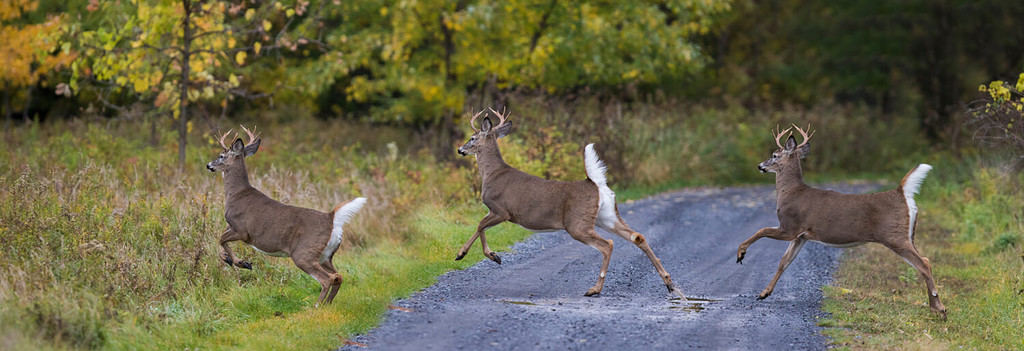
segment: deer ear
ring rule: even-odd
[[[259,147],[261,143],[261,138],[257,138],[254,142],[244,147],[244,157],[247,157],[252,155],[256,153],[259,149]]]
[[[809,153],[810,147],[810,143],[808,142],[801,146],[799,150],[801,159],[806,158],[807,154]]]
[[[796,145],[796,141],[794,136],[790,135],[785,145],[785,150],[788,151],[792,151],[795,149]]]
[[[237,153],[241,153],[243,151],[244,147],[244,143],[242,139],[238,138],[235,142],[233,142],[231,146],[230,151]]]
[[[481,131],[484,132],[489,132],[492,127],[492,123],[489,117],[485,117],[481,125]]]
[[[509,122],[505,122],[505,123],[501,125],[498,129],[495,130],[497,134],[497,138],[500,138],[506,136],[510,132],[512,128],[512,124]]]

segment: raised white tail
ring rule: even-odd
[[[588,178],[598,187],[599,193],[599,209],[596,224],[605,229],[611,231],[619,220],[615,209],[615,193],[607,186],[606,173],[606,166],[599,158],[594,148],[594,144],[588,144],[585,148],[585,167]]]
[[[343,225],[349,221],[364,205],[367,199],[363,197],[359,197],[338,208],[334,213],[333,226],[330,239],[322,254],[321,262],[326,262],[337,249],[341,242],[343,235]]]
[[[909,214],[908,237],[912,243],[915,230],[916,216],[918,209],[914,197],[920,191],[920,186],[932,167],[927,164],[920,164],[908,173],[904,178],[901,184],[902,191],[905,198]]]

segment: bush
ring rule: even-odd
[[[974,139],[983,145],[1002,149],[1010,153],[1014,160],[1012,166],[1014,171],[1024,170],[1024,114],[1024,73],[1021,73],[1015,85],[1002,81],[992,81],[988,86],[980,85],[979,91],[986,93],[984,97],[972,103],[969,109],[973,117],[968,123],[974,130]]]

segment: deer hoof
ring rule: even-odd
[[[583,295],[588,297],[600,294],[600,290],[595,288],[592,288],[590,289]]]
[[[745,252],[740,252],[739,254],[738,252],[736,263],[741,264],[742,264],[742,260],[743,260],[745,256]]]
[[[246,261],[238,261],[236,265],[238,266],[236,267],[252,270],[252,265],[250,262]]]
[[[771,293],[769,292],[762,292],[757,298],[757,300],[763,300],[768,297]]]
[[[500,265],[502,262],[501,257],[496,254],[492,252],[488,255],[490,259]]]
[[[455,261],[457,261],[461,260],[465,257],[466,253],[460,253],[456,255]]]
[[[227,265],[231,266],[234,264],[233,260],[229,257],[225,257],[227,256],[223,257],[222,256],[223,263],[224,261]]]

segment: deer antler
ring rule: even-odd
[[[784,147],[781,142],[780,139],[782,137],[792,129],[792,127],[788,128],[787,129],[780,132],[779,133],[779,128],[778,124],[776,128],[773,132],[775,141],[777,145],[780,149],[784,149]]]
[[[246,143],[246,145],[249,145],[253,143],[258,138],[258,134],[255,134],[244,126],[245,125],[240,125],[243,130],[245,131],[248,136],[248,140],[249,139]],[[252,129],[255,129],[255,125],[254,128]]]
[[[470,122],[471,128],[472,128],[474,132],[479,132],[479,130],[475,125],[475,121],[479,116],[485,112],[485,110],[481,110],[481,111],[477,113],[471,118]]]
[[[804,130],[794,124],[793,124],[791,128],[795,128],[797,132],[799,132],[803,138],[803,142],[796,147],[799,148],[803,146],[808,143],[809,139],[813,136],[814,132],[810,130],[810,124],[808,124],[807,129],[811,133],[809,134]]]
[[[499,113],[492,108],[488,107],[489,110],[493,113],[498,116],[499,120],[499,123],[493,127],[491,128],[493,129],[502,126],[506,122],[509,115],[510,115],[510,111],[509,110],[506,114],[506,109],[503,107],[502,113]]]
[[[226,150],[230,149],[229,148],[225,143],[224,139],[231,133],[232,133],[232,130],[228,129],[230,130],[228,131],[221,136],[218,140],[220,145]]]

